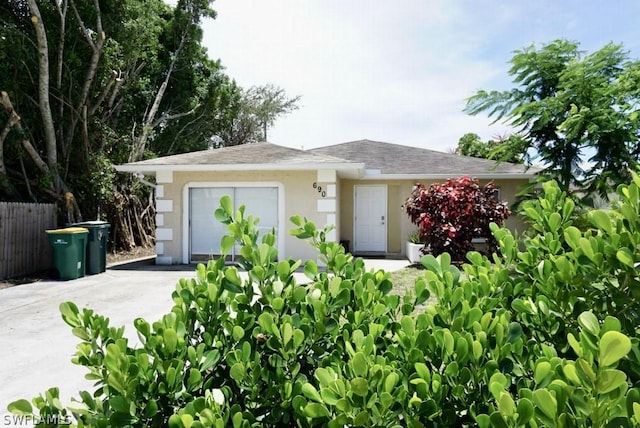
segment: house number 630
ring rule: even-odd
[[[322,197],[326,197],[326,191],[319,185],[315,182],[313,184],[313,188],[317,190],[321,195]]]

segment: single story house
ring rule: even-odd
[[[279,255],[296,259],[316,258],[315,250],[306,242],[289,235],[291,215],[302,215],[319,226],[336,225],[328,239],[344,242],[353,254],[405,256],[405,241],[415,229],[402,208],[416,182],[428,184],[467,174],[484,182],[494,180],[501,199],[513,202],[520,186],[533,179],[535,172],[522,165],[504,163],[497,165],[493,161],[407,146],[367,140],[362,140],[308,150],[301,150],[264,142],[162,157],[116,166],[117,171],[156,176],[156,248],[158,264],[185,264],[207,260],[219,253],[220,240],[226,228],[214,219],[214,212],[222,195],[231,195],[236,206],[245,205],[247,213],[258,216],[263,230],[276,230]],[[507,221],[507,227],[523,229],[518,219],[514,216]]]

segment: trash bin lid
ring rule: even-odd
[[[44,231],[47,233],[64,234],[67,234],[88,233],[88,229],[80,227],[71,227],[67,228],[52,230],[48,230]]]
[[[76,223],[73,224],[73,226],[83,226],[88,225],[86,226],[97,225],[106,225],[109,223],[105,221],[96,220],[92,221],[88,221]]]
[[[108,222],[104,221],[94,220],[95,221],[90,221],[75,223],[74,223],[68,226],[73,227],[84,227],[90,229],[96,230],[103,229],[108,229],[110,228],[110,224]]]

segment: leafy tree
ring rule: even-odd
[[[223,133],[219,135],[219,140],[223,146],[229,146],[261,141],[267,141],[267,129],[273,125],[276,119],[299,108],[298,104],[301,98],[300,96],[289,98],[283,89],[272,84],[260,86],[254,86],[242,91],[238,104],[238,113],[231,119],[231,126],[223,130]]]
[[[538,49],[533,46],[517,51],[511,61],[510,74],[516,87],[508,91],[480,91],[468,100],[466,111],[472,114],[486,112],[497,121],[502,120],[518,128],[526,144],[514,150],[524,155],[530,148],[535,151],[544,165],[544,174],[556,178],[564,191],[579,189],[588,195],[594,192],[606,197],[617,185],[630,179],[628,171],[636,165],[640,156],[638,141],[640,130],[639,104],[640,100],[640,61],[631,61],[621,45],[609,44],[590,55],[578,50],[578,44],[564,40],[557,40]]]
[[[85,217],[94,218],[101,213],[112,225],[112,242],[123,248],[152,243],[153,220],[153,201],[148,190],[125,175],[115,175],[112,165],[154,156],[206,148],[213,137],[229,126],[239,110],[240,89],[225,73],[220,62],[210,60],[202,43],[201,20],[215,15],[208,0],[181,0],[173,7],[160,0],[89,1],[65,0],[43,2],[11,0],[0,5],[0,198],[14,200],[26,199],[63,202],[62,195],[72,191]]]
[[[474,133],[467,133],[461,137],[455,150],[454,149],[454,153],[461,155],[482,158],[488,158],[490,150],[487,143],[484,143],[478,135]]]
[[[461,137],[454,152],[460,155],[488,159],[495,159],[502,162],[520,163],[524,163],[524,155],[523,150],[525,147],[526,143],[519,135],[510,135],[506,137],[500,137],[496,139],[483,142],[477,134],[473,133],[468,133]]]
[[[412,223],[418,226],[418,234],[422,241],[430,245],[432,253],[436,255],[447,252],[456,260],[463,260],[467,252],[473,249],[472,239],[476,237],[485,237],[489,239],[489,250],[493,251],[496,247],[488,226],[493,222],[501,224],[510,214],[508,207],[506,202],[498,202],[494,197],[495,189],[492,182],[480,187],[478,180],[464,176],[457,179],[451,179],[442,184],[436,183],[427,187],[423,184],[416,185],[412,193],[405,203],[405,210]]]
[[[252,100],[248,103],[253,106],[255,116],[262,129],[263,133],[262,137],[263,141],[267,141],[267,129],[274,124],[275,120],[280,116],[291,112],[298,109],[298,103],[302,97],[296,96],[292,98],[288,98],[284,90],[272,84],[267,85],[252,87],[246,93],[247,100]]]

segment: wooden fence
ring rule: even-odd
[[[56,206],[52,204],[18,203],[0,202],[0,280],[13,277],[25,275],[49,269],[52,265],[52,256],[45,229],[56,229]]]

